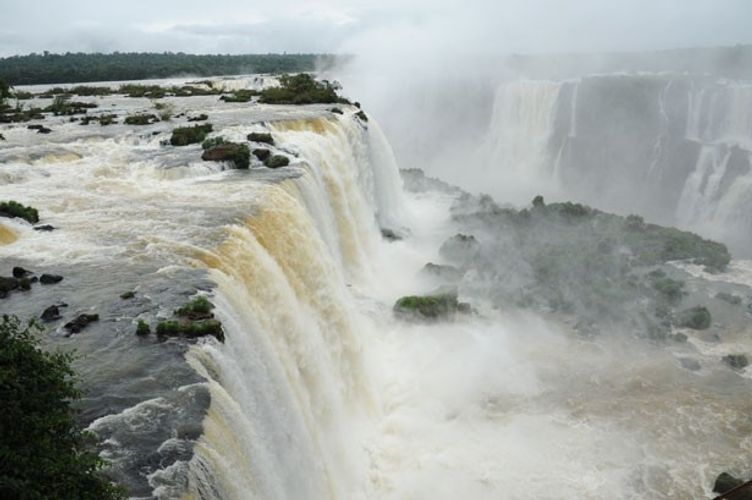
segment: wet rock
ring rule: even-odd
[[[330,111],[332,113],[341,115],[345,113],[341,110],[343,109],[338,108],[334,107],[336,108],[331,108]]]
[[[422,274],[429,275],[433,277],[448,281],[455,281],[461,279],[464,273],[456,267],[448,265],[442,265],[428,262],[421,271]]]
[[[676,316],[676,324],[681,327],[699,330],[703,330],[708,329],[711,325],[711,315],[708,309],[703,306],[696,306],[680,312]]]
[[[271,153],[269,149],[259,148],[252,150],[252,154],[259,160],[263,162],[265,161],[270,157]]]
[[[61,282],[63,279],[63,277],[59,275],[49,274],[42,274],[40,278],[40,283],[44,285],[55,284]]]
[[[0,277],[0,298],[5,298],[10,292],[15,290],[19,288],[20,284],[18,279],[11,277]]]
[[[54,226],[47,224],[46,225],[34,226],[33,229],[37,231],[45,231],[47,232],[52,231],[56,229]]]
[[[71,321],[65,324],[64,328],[68,330],[71,334],[75,334],[81,332],[85,328],[91,323],[99,320],[99,314],[81,314]]]
[[[48,134],[52,132],[52,130],[46,127],[42,127],[36,131],[39,134]]]
[[[737,478],[723,471],[717,478],[713,487],[713,492],[721,494],[725,493],[744,484],[745,481]],[[745,490],[740,491],[729,498],[729,500],[752,500],[752,489],[748,488]]]
[[[136,333],[136,335],[141,336],[145,336],[150,334],[151,333],[151,329],[149,325],[145,321],[141,320],[139,320],[137,324]]]
[[[202,155],[202,160],[207,161],[230,161],[239,169],[247,169],[250,164],[250,152],[247,145],[234,143],[225,143],[208,148]]]
[[[267,158],[264,162],[264,164],[266,167],[274,169],[287,166],[289,165],[289,157],[282,155],[276,154]]]
[[[25,269],[17,266],[12,269],[12,274],[14,278],[19,278],[17,279],[23,278],[31,274],[32,274],[32,272]]]
[[[0,135],[0,141],[4,141],[6,140],[4,136],[1,133]]]
[[[730,354],[723,357],[722,361],[733,369],[740,370],[744,369],[749,363],[747,357],[743,354]]]
[[[40,317],[42,321],[47,322],[51,322],[57,320],[61,318],[60,310],[58,305],[52,305],[44,310]]]
[[[134,298],[135,296],[135,291],[129,291],[122,293],[120,296],[120,298],[124,300],[128,300]]]
[[[715,297],[720,300],[726,302],[732,305],[741,305],[742,301],[742,297],[738,296],[738,295],[726,292],[720,292],[715,295]]]

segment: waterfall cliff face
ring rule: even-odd
[[[585,77],[578,80],[561,82],[519,82],[502,85],[497,92],[494,114],[486,141],[486,171],[503,183],[519,184],[519,179],[535,179],[522,183],[524,196],[533,197],[536,191],[583,201],[604,209],[625,213],[637,213],[657,222],[679,225],[725,241],[737,250],[743,250],[749,242],[750,222],[744,215],[752,208],[752,193],[749,188],[752,181],[752,84],[665,75],[643,76],[610,75]]]
[[[272,127],[280,142],[303,158],[302,176],[266,186],[258,213],[227,229],[227,238],[214,250],[201,252],[199,258],[210,270],[217,287],[218,311],[227,331],[226,345],[198,345],[188,354],[190,363],[209,381],[212,402],[204,422],[204,432],[191,465],[190,491],[195,498],[239,499],[306,498],[352,498],[352,490],[366,483],[360,475],[363,464],[352,427],[369,408],[370,397],[360,352],[359,323],[349,288],[367,279],[378,222],[387,221],[398,211],[399,185],[391,154],[372,124],[366,130],[357,123],[319,118],[274,123]]]

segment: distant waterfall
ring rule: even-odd
[[[554,83],[536,81],[508,83],[499,87],[485,144],[484,171],[497,187],[491,191],[503,198],[511,185],[524,191],[513,202],[525,202],[539,192],[583,201],[604,209],[625,213],[638,213],[658,222],[681,226],[724,241],[740,252],[749,246],[752,226],[747,215],[752,208],[752,84],[660,75],[631,76],[607,75]]]
[[[217,310],[228,332],[226,344],[194,347],[188,361],[209,380],[212,401],[191,468],[190,491],[193,497],[222,499],[351,498],[352,489],[367,482],[360,476],[362,459],[352,445],[354,430],[342,432],[370,409],[370,395],[361,360],[358,321],[347,284],[368,272],[372,241],[378,235],[375,214],[384,221],[399,211],[398,175],[389,150],[373,151],[384,146],[377,131],[364,129],[354,121],[314,119],[273,123],[274,130],[284,138],[283,143],[307,162],[303,176],[267,186],[260,212],[229,228],[226,240],[217,248],[199,256],[217,283]]]

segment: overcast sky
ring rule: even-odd
[[[304,52],[353,52],[366,43],[388,42],[397,37],[407,47],[413,43],[484,52],[598,51],[728,45],[752,42],[752,0],[367,0],[130,0],[122,3],[99,0],[1,0],[0,5],[0,52],[3,56],[48,50],[52,52],[79,51],[179,51],[197,53]]]

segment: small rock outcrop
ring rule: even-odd
[[[40,319],[45,322],[51,322],[56,320],[61,319],[60,309],[58,305],[52,305],[45,309],[41,314]]]
[[[289,157],[282,155],[276,154],[267,158],[264,162],[264,164],[266,167],[274,169],[287,166],[289,165]]]
[[[72,334],[76,334],[79,333],[90,324],[94,322],[99,321],[99,314],[81,314],[73,320],[65,324],[64,327],[67,330]]]
[[[264,133],[254,132],[247,135],[247,140],[253,142],[265,143],[270,145],[274,145],[274,139],[270,133]]]
[[[205,161],[230,161],[239,169],[245,169],[249,168],[250,162],[250,152],[248,146],[242,144],[232,143],[228,142],[211,147],[205,150],[201,158]]]
[[[46,273],[41,275],[39,282],[44,285],[56,284],[62,281],[64,279],[61,275],[47,274]]]
[[[736,370],[741,370],[748,366],[749,364],[748,358],[743,354],[730,354],[723,357],[722,360],[727,365]]]

